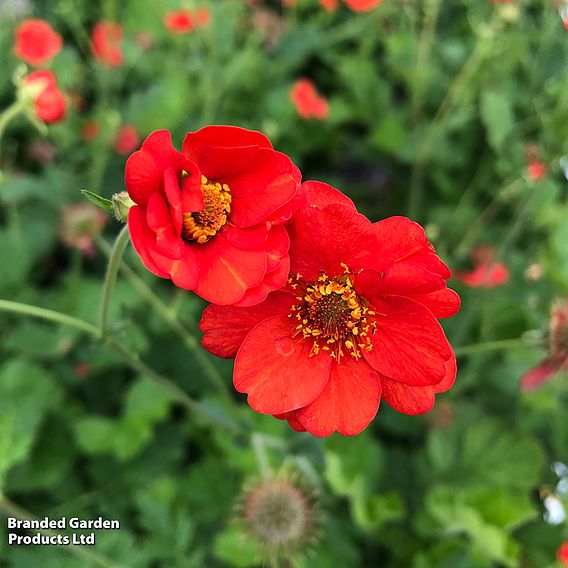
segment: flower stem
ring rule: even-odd
[[[17,100],[6,108],[0,115],[0,143],[3,136],[4,132],[6,128],[9,123],[14,118],[23,110],[23,106],[21,101]]]
[[[481,343],[462,346],[455,349],[456,356],[460,356],[484,352],[521,348],[526,346],[526,342],[521,338],[516,338],[514,339],[509,339],[490,341]]]
[[[108,314],[110,306],[110,302],[122,256],[129,240],[128,226],[125,225],[120,232],[117,237],[109,257],[102,295],[99,323],[100,331],[102,337],[106,337],[108,322]]]
[[[256,459],[260,472],[261,477],[264,479],[269,479],[271,475],[271,472],[267,456],[265,444],[261,434],[255,432],[251,433],[250,442],[255,454]]]
[[[121,568],[123,565],[118,564],[106,557],[91,551],[82,546],[73,544],[67,545],[60,545],[62,548],[67,549],[69,553],[74,555],[82,559],[86,562],[93,563],[104,568]],[[5,497],[0,495],[0,510],[8,516],[23,520],[38,520],[38,517],[14,503]],[[51,530],[38,529],[40,533],[49,536],[57,536],[63,533]]]
[[[26,304],[0,299],[0,310],[27,315],[31,317],[47,320],[77,328],[96,338],[100,338],[100,333],[97,327],[83,320],[52,310]]]

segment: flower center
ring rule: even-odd
[[[198,212],[184,212],[182,215],[183,219],[182,226],[182,237],[187,241],[193,242],[195,241],[199,244],[204,244],[220,230],[227,223],[227,217],[231,210],[231,197],[229,185],[209,181],[205,176],[202,176],[201,190],[204,198],[204,209]]]
[[[368,321],[367,316],[376,315],[354,289],[348,269],[343,276],[331,278],[324,273],[314,282],[306,283],[300,275],[289,278],[288,282],[292,290],[296,292],[299,303],[292,306],[290,316],[298,321],[294,336],[301,334],[303,338],[313,341],[310,357],[316,355],[321,351],[328,351],[330,356],[338,360],[347,353],[356,359],[360,358],[363,350],[370,351],[373,347],[369,334],[374,334],[376,327],[375,321]]]

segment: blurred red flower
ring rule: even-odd
[[[107,21],[103,21],[96,24],[93,29],[91,35],[92,49],[95,59],[105,65],[112,67],[119,67],[123,62],[123,56],[121,48],[123,29],[121,25],[117,23]]]
[[[100,132],[100,127],[98,123],[94,120],[88,120],[84,125],[81,131],[81,136],[84,141],[89,142],[93,141],[97,137]]]
[[[192,14],[189,10],[181,10],[169,12],[164,16],[164,24],[172,34],[185,34],[190,32],[193,30],[194,24]]]
[[[59,230],[59,235],[62,242],[68,246],[80,250],[84,255],[89,256],[93,254],[94,250],[93,240],[103,229],[108,219],[103,212],[93,205],[86,203],[78,203],[66,207],[62,214]]]
[[[137,131],[133,125],[125,124],[120,127],[113,143],[113,148],[117,154],[122,155],[130,154],[140,146],[140,138]]]
[[[172,146],[170,133],[164,130],[152,133],[128,160],[126,166],[126,189],[136,205],[129,210],[128,221],[132,242],[146,268],[162,278],[171,278],[176,286],[194,291],[206,300],[223,305],[233,304],[252,305],[265,299],[270,291],[280,288],[286,281],[289,265],[289,238],[282,223],[293,214],[292,203],[300,181],[300,173],[287,156],[275,151],[266,137],[261,133],[230,126],[210,126],[186,135],[181,153]]]
[[[290,92],[290,98],[295,106],[299,116],[306,119],[311,118],[315,118],[321,120],[325,119],[329,113],[329,105],[326,99],[319,94],[316,89],[314,84],[308,79],[300,79],[294,85]]]
[[[235,357],[234,384],[237,391],[248,394],[248,403],[255,411],[285,419],[298,431],[307,430],[317,436],[327,436],[337,431],[345,435],[354,435],[366,428],[377,412],[381,396],[397,411],[407,414],[425,413],[433,407],[435,394],[448,390],[453,384],[456,371],[454,354],[436,318],[453,316],[459,309],[459,296],[445,285],[451,274],[445,264],[439,259],[420,226],[404,217],[392,217],[374,224],[358,213],[349,199],[326,184],[308,181],[302,187],[300,195],[307,204],[298,211],[288,226],[290,237],[290,276],[284,289],[271,293],[263,303],[250,308],[209,306],[205,309],[200,326],[204,334],[202,344],[213,354],[227,358]]]
[[[211,16],[210,11],[206,8],[199,8],[193,12],[194,20],[196,27],[206,27],[210,24],[211,20]]]
[[[56,32],[55,32],[49,23],[40,19],[26,19],[17,27],[15,40],[14,51],[17,57],[30,64],[35,66],[44,64],[50,60],[59,53],[62,47],[62,37]]]
[[[563,300],[558,300],[552,304],[550,312],[549,329],[548,341],[549,341],[547,357],[544,359],[535,367],[526,372],[521,378],[520,383],[521,390],[526,391],[534,390],[549,380],[556,374],[562,371],[568,371],[568,299]]]
[[[331,12],[336,10],[338,6],[338,0],[319,0],[321,5],[326,11]]]
[[[355,12],[363,12],[372,10],[384,0],[343,0],[351,10]]]
[[[565,566],[568,566],[568,541],[564,541],[560,546],[557,551],[557,558],[559,562]]]
[[[473,249],[470,256],[474,264],[473,270],[469,271],[459,271],[456,275],[456,279],[466,285],[472,287],[492,288],[506,284],[509,279],[509,270],[503,263],[495,260],[495,251],[491,246],[481,245]]]
[[[67,103],[61,91],[59,90],[55,76],[51,71],[41,70],[29,74],[24,80],[24,88],[29,89],[33,91],[33,96],[34,110],[37,117],[41,120],[47,123],[58,122],[65,118]]]
[[[535,160],[528,163],[527,168],[527,177],[533,181],[538,181],[545,177],[547,172],[546,164],[538,160]]]

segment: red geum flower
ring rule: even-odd
[[[132,242],[146,268],[162,278],[171,278],[178,287],[193,290],[208,301],[223,305],[233,304],[252,305],[265,299],[269,292],[279,288],[285,283],[289,269],[289,239],[282,222],[293,214],[292,203],[300,181],[300,173],[287,156],[275,151],[266,137],[261,133],[230,126],[209,126],[193,133],[188,133],[183,143],[183,153],[173,148],[169,132],[163,130],[152,133],[143,144],[141,149],[129,157],[126,166],[126,189],[136,205],[130,209],[128,221]]]
[[[45,70],[40,70],[29,74],[24,80],[24,89],[29,89],[32,93],[35,114],[41,120],[47,123],[62,121],[65,116],[66,112],[66,101],[61,91],[59,90],[55,76],[52,72]]]
[[[81,131],[81,136],[84,141],[90,142],[97,138],[100,132],[100,126],[97,121],[93,120],[88,120],[84,125]]]
[[[14,51],[17,57],[30,64],[35,66],[44,64],[50,60],[59,53],[62,47],[62,37],[56,32],[55,32],[49,23],[40,19],[26,19],[17,27],[15,40]]]
[[[343,0],[351,10],[355,12],[363,12],[370,11],[382,2],[384,0]]]
[[[546,164],[539,160],[535,160],[528,163],[527,168],[527,176],[530,180],[534,181],[538,181],[545,177],[547,172]]]
[[[357,212],[350,200],[326,184],[310,181],[302,186],[301,196],[309,203],[297,212],[288,226],[290,236],[291,275],[285,288],[271,293],[263,303],[249,308],[209,306],[204,311],[200,326],[204,334],[202,344],[213,354],[227,358],[235,357],[234,384],[237,391],[248,394],[248,403],[255,411],[285,419],[298,431],[307,430],[317,436],[327,436],[337,431],[345,435],[354,435],[365,429],[377,412],[381,396],[396,410],[408,414],[425,413],[433,407],[435,394],[448,390],[453,384],[456,372],[455,357],[436,318],[452,316],[459,310],[459,296],[445,285],[451,272],[436,255],[420,226],[404,217],[392,217],[373,224]]]
[[[552,378],[558,373],[564,371],[568,371],[568,299],[554,301],[551,307],[550,314],[548,340],[548,352],[547,357],[536,366],[525,373],[520,381],[521,390],[526,391],[534,390]]]
[[[557,551],[557,559],[562,565],[567,566],[568,566],[568,541],[564,541],[560,546]]]
[[[193,12],[193,16],[196,27],[206,27],[210,24],[211,20],[211,15],[210,11],[206,8],[199,8]]]
[[[491,246],[481,245],[473,249],[470,256],[474,264],[473,270],[469,271],[459,271],[456,275],[457,280],[470,287],[492,288],[506,284],[509,279],[509,270],[504,264],[495,260],[495,251]]]
[[[194,27],[194,23],[191,11],[182,9],[177,11],[168,12],[164,17],[164,24],[172,34],[185,34],[191,32]]]
[[[137,131],[133,125],[125,124],[120,127],[113,143],[113,150],[120,155],[126,155],[131,153],[139,147],[140,143],[140,138]]]
[[[123,62],[123,56],[121,48],[121,44],[123,32],[123,28],[120,24],[108,21],[104,21],[96,24],[93,29],[91,35],[92,49],[95,59],[105,65],[112,67],[119,67]]]
[[[306,119],[311,118],[315,118],[321,120],[325,119],[329,113],[329,106],[327,100],[318,93],[313,83],[307,79],[300,79],[295,83],[290,92],[290,98],[295,106],[299,116]]]
[[[336,10],[338,6],[338,0],[319,0],[320,4],[326,11],[331,12]]]

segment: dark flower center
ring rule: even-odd
[[[313,342],[310,356],[316,355],[321,351],[328,351],[330,356],[338,360],[347,353],[356,359],[360,358],[363,350],[370,351],[373,347],[370,336],[376,327],[375,321],[369,321],[367,317],[375,314],[355,290],[347,267],[346,273],[338,277],[329,277],[324,273],[314,282],[305,282],[300,274],[290,278],[288,282],[299,302],[291,308],[290,317],[297,320],[294,336],[301,334],[302,338]]]
[[[231,210],[230,204],[232,200],[229,185],[216,182],[211,182],[204,176],[202,176],[201,190],[204,198],[204,209],[198,212],[183,212],[182,236],[186,241],[204,244],[212,237],[226,224],[228,216]]]

